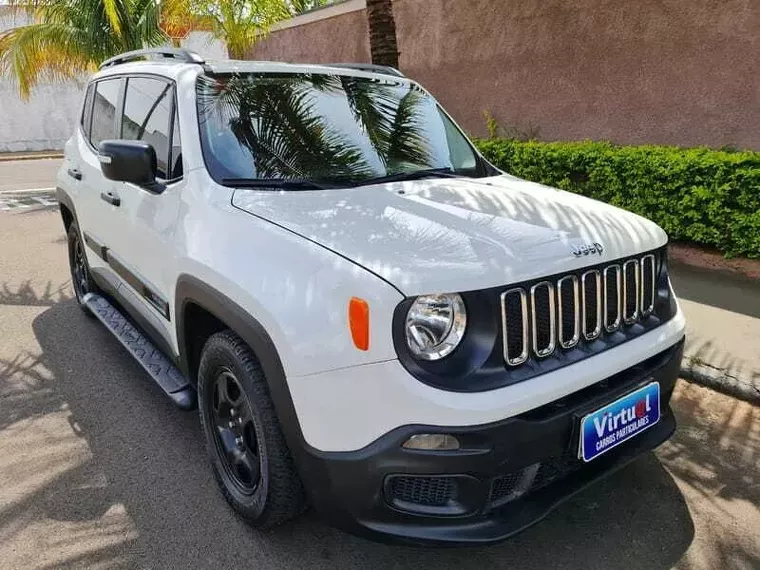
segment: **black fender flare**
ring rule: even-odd
[[[191,370],[190,360],[187,348],[188,340],[185,336],[185,316],[187,304],[193,303],[214,316],[242,339],[251,349],[258,360],[265,375],[271,396],[282,430],[297,465],[306,445],[287,382],[281,359],[271,338],[264,327],[245,310],[225,295],[199,279],[187,274],[182,274],[178,277],[175,293],[175,315],[177,338],[180,356],[180,369],[191,382],[197,382],[195,371]]]
[[[72,216],[74,223],[81,229],[79,225],[75,207],[72,199],[68,193],[62,188],[58,186],[55,193],[56,199],[60,206],[65,206]],[[60,214],[63,216],[62,209]]]

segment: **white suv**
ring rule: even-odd
[[[185,50],[142,50],[107,60],[88,85],[79,127],[68,142],[57,184],[77,301],[111,330],[170,398],[183,408],[198,406],[213,471],[229,504],[256,527],[268,527],[294,517],[309,503],[334,525],[365,536],[414,542],[481,543],[502,539],[541,519],[562,499],[670,437],[676,425],[669,404],[683,352],[684,321],[668,280],[665,233],[652,222],[611,206],[510,176],[490,166],[428,92],[393,69],[351,64],[324,66],[241,61],[207,62]]]

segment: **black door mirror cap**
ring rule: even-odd
[[[156,182],[157,162],[155,150],[152,145],[144,141],[130,140],[104,140],[98,146],[98,158],[100,162],[101,170],[106,178],[116,181],[132,183],[153,192],[159,192],[163,189],[163,185]]]

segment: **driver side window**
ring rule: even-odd
[[[172,146],[171,140],[172,114],[174,110],[173,97],[173,87],[171,83],[157,79],[142,77],[129,77],[127,84],[121,128],[121,138],[129,140],[140,140],[150,143],[156,151],[157,163],[157,177],[166,180],[173,177],[173,173],[169,169]]]

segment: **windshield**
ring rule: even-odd
[[[240,73],[199,76],[197,84],[199,120],[204,157],[211,175],[219,182],[277,180],[317,182],[331,184],[362,184],[385,178],[402,179],[407,174],[430,176],[458,174],[472,176],[484,175],[481,162],[470,143],[431,97],[418,86],[402,81],[319,74],[265,74]]]

